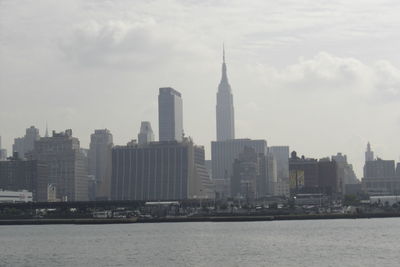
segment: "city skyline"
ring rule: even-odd
[[[26,128],[32,125],[40,128],[42,137],[46,120],[50,129],[62,130],[72,128],[84,147],[89,147],[90,133],[95,129],[108,128],[114,135],[116,144],[124,144],[139,133],[140,120],[151,121],[157,133],[157,89],[162,86],[171,86],[181,92],[185,99],[184,115],[185,135],[192,136],[196,144],[205,145],[207,158],[210,158],[210,142],[215,139],[215,92],[220,76],[220,48],[223,40],[229,52],[229,77],[235,91],[236,138],[266,139],[270,145],[289,145],[291,149],[316,158],[334,155],[339,152],[346,154],[361,178],[366,143],[370,140],[376,155],[384,159],[398,159],[400,143],[396,136],[400,129],[400,115],[397,111],[400,79],[399,58],[395,50],[399,41],[396,34],[398,4],[368,1],[362,5],[335,1],[325,4],[305,1],[285,5],[279,1],[272,3],[255,2],[248,5],[240,1],[230,4],[192,4],[173,1],[167,4],[157,1],[150,3],[107,2],[102,4],[78,1],[61,1],[57,6],[45,1],[22,5],[6,2],[1,2],[1,35],[0,90],[1,94],[0,127],[4,147],[10,152],[13,139],[23,135]],[[186,20],[204,13],[204,19]],[[308,9],[298,8],[307,3]],[[385,17],[375,16],[384,13]]]

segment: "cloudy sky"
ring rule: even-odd
[[[228,74],[234,95],[237,138],[265,138],[269,145],[288,145],[299,154],[318,158],[344,152],[355,166],[357,174],[361,176],[365,146],[369,140],[377,155],[385,159],[399,160],[400,152],[400,19],[400,2],[393,0],[342,0],[322,1],[314,0],[194,1],[162,0],[158,1],[104,0],[0,0],[0,133],[4,145],[10,152],[14,137],[23,136],[26,127],[36,125],[44,135],[46,120],[50,130],[61,131],[71,127],[84,148],[88,146],[90,135],[94,129],[107,128],[111,130],[116,144],[124,144],[131,139],[135,139],[142,120],[150,120],[157,137],[157,96],[159,87],[170,86],[182,92],[184,104],[184,130],[197,143],[205,146],[209,155],[210,141],[215,139],[215,114],[216,92],[220,77],[222,42],[226,45]]]

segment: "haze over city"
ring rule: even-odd
[[[210,141],[215,140],[215,115],[217,87],[221,77],[222,43],[225,43],[228,75],[234,97],[236,138],[266,139],[269,145],[288,145],[302,155],[319,158],[342,152],[348,155],[349,162],[354,164],[357,175],[361,178],[366,144],[370,141],[377,156],[387,159],[399,159],[400,112],[398,106],[400,99],[400,59],[397,49],[400,40],[398,32],[400,3],[393,1],[335,1],[251,1],[222,1],[197,3],[193,1],[25,1],[22,6],[19,1],[0,1],[0,132],[3,144],[10,152],[14,137],[23,136],[25,128],[35,124],[44,136],[46,121],[50,130],[61,131],[70,127],[80,140],[82,147],[88,147],[90,135],[94,129],[107,128],[113,133],[115,144],[123,144],[136,137],[142,120],[150,121],[156,134],[158,130],[157,96],[159,87],[171,86],[183,94],[183,126],[186,135],[193,137],[195,144],[205,145],[207,158],[210,154]]]

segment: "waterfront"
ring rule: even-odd
[[[0,226],[0,266],[396,266],[400,260],[398,252],[398,241],[400,237],[400,219],[396,218],[380,219],[332,220],[249,222],[214,223],[210,222],[155,224],[105,225],[48,225],[26,226]]]

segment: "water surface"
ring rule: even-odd
[[[48,225],[26,226],[0,226],[0,266],[171,266],[331,266],[400,266],[400,218],[388,218],[386,219],[360,219],[289,221],[245,222],[219,222],[173,223],[114,225]]]

